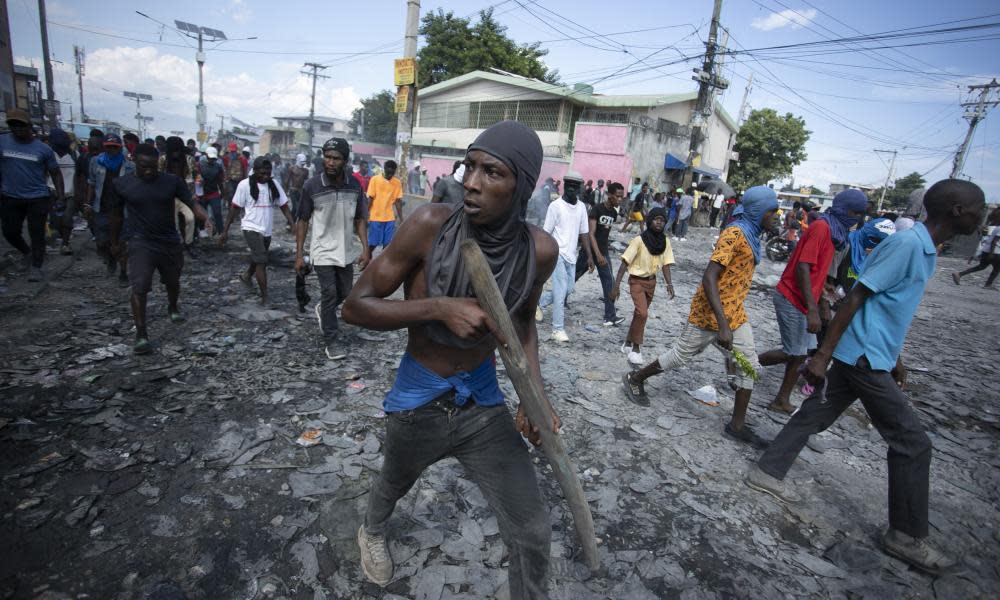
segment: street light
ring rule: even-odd
[[[183,35],[198,41],[198,46],[196,54],[196,58],[199,68],[199,100],[196,109],[196,118],[199,128],[198,138],[199,142],[204,142],[207,138],[206,130],[207,112],[203,97],[203,69],[206,57],[203,46],[205,41],[210,42],[221,42],[230,41],[226,34],[220,30],[202,26],[178,20],[174,20],[175,26]],[[242,40],[252,40],[258,38],[254,37],[238,38]]]
[[[143,138],[142,131],[144,121],[145,122],[152,121],[152,117],[144,117],[141,113],[141,102],[146,101],[152,101],[153,97],[148,94],[129,91],[124,91],[123,96],[134,99],[136,101],[137,111],[135,117],[137,121],[137,134],[141,140]]]

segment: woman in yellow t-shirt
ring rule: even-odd
[[[671,300],[675,297],[669,267],[674,261],[671,245],[664,232],[667,217],[663,207],[655,207],[646,214],[646,228],[643,234],[632,239],[622,256],[622,261],[610,294],[612,301],[616,301],[620,293],[620,285],[626,271],[629,273],[629,291],[634,304],[634,313],[622,351],[627,354],[629,363],[641,366],[644,362],[641,352],[645,326],[648,316],[648,308],[652,301],[656,285],[656,273],[661,270]]]

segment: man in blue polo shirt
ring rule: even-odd
[[[47,183],[47,176],[51,176],[58,198],[64,197],[64,182],[54,151],[36,138],[27,112],[21,109],[10,109],[5,113],[10,134],[0,135],[0,189],[2,193],[0,200],[0,217],[4,237],[10,244],[24,255],[25,263],[30,263],[28,281],[41,281],[43,277],[42,266],[45,254],[45,223],[51,202],[50,193]],[[28,231],[31,242],[30,248],[22,236],[22,228],[26,219],[28,224]]]
[[[902,391],[905,385],[905,372],[900,355],[905,337],[936,263],[936,247],[955,236],[974,233],[983,219],[986,204],[982,189],[966,180],[948,179],[934,184],[924,196],[927,220],[885,240],[873,250],[853,288],[831,322],[821,347],[806,365],[806,378],[817,389],[791,418],[745,479],[748,486],[790,503],[800,500],[782,481],[810,435],[826,430],[856,399],[860,399],[874,426],[888,443],[889,528],[882,538],[884,551],[926,572],[937,575],[951,570],[956,563],[928,543],[929,473],[932,446],[917,416]]]

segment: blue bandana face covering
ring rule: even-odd
[[[756,186],[747,190],[742,196],[740,205],[733,213],[737,218],[727,227],[738,227],[742,232],[754,255],[755,264],[759,264],[761,257],[760,237],[762,230],[761,221],[765,213],[778,209],[778,203],[775,191],[767,186]]]

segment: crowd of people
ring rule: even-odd
[[[623,396],[643,408],[652,402],[643,385],[651,377],[672,371],[712,346],[718,349],[736,401],[723,435],[764,451],[745,479],[748,486],[793,504],[798,496],[783,480],[810,435],[826,429],[858,398],[888,445],[889,527],[883,538],[885,551],[931,574],[947,572],[955,563],[927,542],[931,444],[906,396],[902,344],[936,263],[937,248],[956,235],[976,233],[986,216],[983,191],[971,182],[949,179],[933,184],[923,197],[924,219],[905,223],[890,215],[872,216],[864,193],[854,188],[838,193],[825,213],[798,205],[780,217],[777,195],[769,186],[753,186],[739,195],[703,194],[711,225],[721,229],[690,306],[687,323],[664,353],[649,362],[643,355],[645,324],[661,277],[669,298],[675,297],[671,276],[675,245],[685,243],[697,196],[694,187],[653,193],[647,183],[593,182],[572,171],[535,189],[543,152],[536,132],[519,123],[505,120],[485,130],[433,189],[431,201],[402,220],[403,185],[391,160],[376,173],[364,162],[352,162],[348,140],[328,139],[312,169],[302,153],[287,167],[277,158],[212,145],[202,151],[176,137],[146,140],[94,130],[74,161],[65,133],[50,130],[46,144],[37,139],[26,114],[7,111],[10,134],[0,136],[3,234],[23,256],[31,279],[40,279],[45,253],[45,221],[52,215],[66,253],[76,210],[85,214],[100,257],[130,286],[138,354],[152,351],[146,324],[146,298],[156,271],[167,291],[169,320],[184,320],[178,304],[184,256],[200,230],[224,244],[237,217],[251,256],[239,279],[258,288],[261,302],[268,302],[267,256],[277,210],[295,235],[295,270],[300,278],[315,270],[322,294],[315,308],[329,359],[344,357],[336,309],[347,323],[375,330],[408,329],[408,339],[395,381],[383,404],[387,417],[383,465],[371,488],[366,515],[357,535],[364,575],[382,586],[392,580],[393,566],[386,535],[394,506],[428,466],[449,455],[461,460],[493,509],[508,552],[511,598],[545,598],[550,528],[530,457],[517,432],[537,445],[540,427],[560,429],[559,416],[545,397],[550,422],[530,423],[521,404],[511,418],[497,380],[495,349],[508,341],[476,300],[458,247],[473,239],[482,250],[527,356],[527,375],[542,389],[537,324],[551,311],[551,340],[568,343],[565,309],[577,279],[597,269],[603,296],[603,324],[611,329],[625,322],[615,309],[626,274],[633,310],[621,347],[628,369],[622,376]],[[753,276],[763,257],[762,238],[784,231],[794,245],[772,299],[782,347],[759,352],[745,305]],[[784,366],[781,386],[768,408],[793,414],[776,439],[765,440],[745,422],[754,384],[765,366]],[[981,266],[955,275],[955,283],[970,272],[996,266],[1000,228],[984,242]],[[609,239],[620,221],[622,233],[639,230],[625,245],[616,274]],[[802,377],[808,397],[796,410],[789,398]],[[416,168],[406,173],[407,189],[427,189]],[[27,219],[31,245],[20,238]],[[1000,226],[1000,213],[993,211],[988,223]],[[403,285],[403,299],[390,298]]]
[[[43,268],[50,235],[58,236],[60,254],[73,254],[71,243],[74,227],[82,220],[109,275],[131,289],[131,303],[136,335],[133,349],[138,355],[153,351],[146,324],[146,299],[157,272],[167,292],[169,321],[184,321],[178,302],[185,257],[197,258],[199,243],[227,244],[230,227],[239,218],[243,238],[250,254],[248,265],[237,277],[250,287],[256,286],[261,304],[269,303],[267,264],[276,208],[280,212],[297,241],[297,272],[315,271],[321,286],[321,301],[315,307],[327,342],[325,350],[329,357],[343,356],[332,346],[337,336],[336,309],[351,289],[354,263],[365,264],[377,246],[387,247],[402,216],[402,186],[392,159],[373,166],[356,156],[352,164],[348,141],[337,138],[328,141],[317,161],[310,162],[301,152],[287,165],[275,154],[253,157],[249,147],[239,148],[235,142],[210,144],[200,150],[195,140],[160,136],[143,140],[130,131],[121,135],[92,128],[88,139],[79,141],[57,127],[39,136],[25,111],[7,110],[8,133],[0,134],[0,184],[2,188],[1,214],[4,238],[21,257],[21,266],[32,283],[45,279]],[[364,249],[360,256],[350,256],[354,234],[361,239]],[[311,252],[303,252],[304,239],[311,234]],[[329,188],[350,188],[346,193],[327,194]],[[26,243],[21,234],[26,220],[29,239]]]

